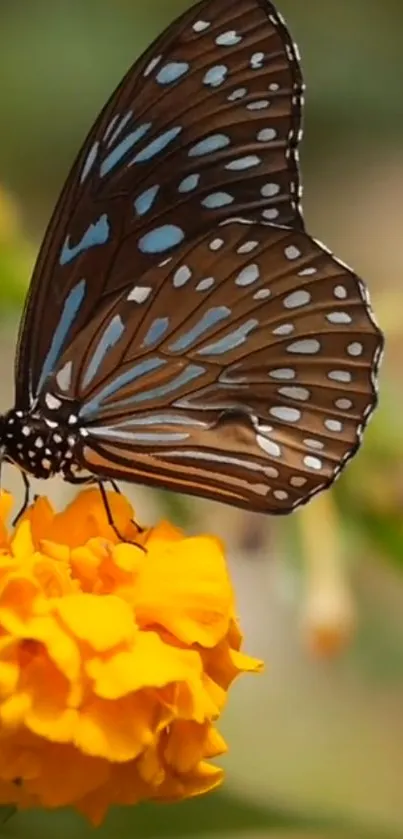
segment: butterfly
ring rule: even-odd
[[[99,116],[73,166],[51,220],[33,274],[19,335],[15,377],[15,407],[0,420],[2,455],[26,473],[43,479],[59,473],[69,482],[121,480],[170,489],[265,513],[288,513],[331,484],[359,446],[364,429],[376,403],[376,378],[384,339],[373,318],[365,285],[356,275],[306,232],[300,204],[301,191],[298,158],[304,88],[297,49],[278,10],[267,0],[201,0],[175,21],[131,68]]]

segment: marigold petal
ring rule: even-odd
[[[23,691],[13,695],[0,704],[0,714],[1,722],[5,729],[15,728],[23,723],[27,713],[31,706],[31,697],[28,691]]]
[[[6,525],[11,513],[13,505],[13,498],[11,494],[4,490],[0,490],[0,548],[7,549],[9,544],[9,540],[8,529]]]
[[[181,541],[184,537],[183,531],[167,521],[163,520],[157,525],[149,529],[146,536],[146,543],[148,551],[161,545],[168,543]]]
[[[27,576],[25,577],[21,574],[9,575],[8,582],[3,585],[3,589],[0,594],[0,625],[3,630],[13,635],[24,636],[26,624],[30,618],[33,610],[33,603],[39,592],[39,586],[33,579]]]
[[[130,606],[114,595],[110,595],[100,598],[90,594],[82,593],[68,596],[59,601],[56,608],[62,620],[74,636],[87,643],[95,650],[101,652],[110,650],[122,643],[132,641],[136,631]]]
[[[16,661],[0,661],[0,697],[4,697],[11,693],[15,690],[18,683],[19,674],[20,672],[19,667]]]
[[[69,681],[73,681],[77,679],[80,673],[81,663],[80,653],[77,644],[55,620],[53,616],[45,615],[47,616],[36,617],[27,623],[26,628],[26,634],[30,640],[41,642],[46,648],[49,657],[61,672]]]
[[[85,754],[81,754],[75,747],[68,745],[49,744],[48,748],[38,750],[40,765],[36,778],[27,783],[28,792],[36,796],[42,806],[50,808],[63,807],[73,804],[80,798],[98,788],[107,781],[110,772],[110,768],[107,762],[96,758],[91,758]]]
[[[159,787],[164,781],[166,776],[166,772],[162,764],[157,747],[148,747],[138,759],[137,764],[138,771],[142,780],[148,785],[152,787]]]
[[[229,750],[226,742],[217,729],[210,725],[208,731],[205,743],[204,758],[214,758],[226,753]]]
[[[78,714],[77,710],[53,705],[46,703],[46,705],[37,705],[26,712],[25,719],[26,726],[31,732],[52,742],[61,744],[74,743],[78,720]]]
[[[11,551],[14,557],[20,560],[22,560],[31,556],[35,549],[32,537],[30,522],[26,520],[19,523],[17,527],[11,542]]]
[[[73,805],[97,824],[112,804],[131,804],[144,799],[166,801],[198,795],[219,785],[223,771],[204,762],[225,752],[226,744],[213,725],[224,707],[231,682],[240,672],[259,672],[262,663],[240,652],[242,638],[235,616],[234,598],[219,541],[207,536],[186,539],[179,530],[166,523],[140,533],[131,520],[133,514],[129,502],[113,493],[107,495],[114,522],[129,542],[123,543],[109,524],[99,490],[85,490],[64,512],[55,514],[46,499],[39,499],[27,512],[9,540],[5,526],[10,504],[0,496],[0,773],[0,800],[21,807],[57,807]]]
[[[178,720],[170,725],[170,730],[164,752],[164,759],[173,769],[180,773],[187,773],[194,770],[202,759],[206,756],[206,752],[211,750],[209,737],[211,728],[210,723],[199,724],[192,721]],[[213,750],[213,756],[223,753],[226,749],[226,743],[221,739],[222,748]],[[215,744],[218,747],[218,738]]]
[[[100,697],[107,699],[116,699],[146,687],[156,688],[163,687],[171,682],[192,681],[201,677],[202,673],[200,658],[196,651],[184,650],[167,645],[162,641],[157,633],[151,632],[138,632],[131,650],[118,652],[110,660],[92,659],[87,665],[87,672],[94,682],[94,692]]]
[[[106,510],[98,489],[88,489],[80,493],[62,512],[55,515],[47,537],[56,542],[66,543],[70,548],[82,546],[92,537],[101,536],[115,543],[118,539],[115,529],[109,525]],[[137,529],[132,527],[132,509],[130,503],[120,494],[113,492],[107,494],[110,511],[117,530],[123,536],[136,535]]]
[[[227,641],[225,639],[212,650],[206,650],[202,652],[203,659],[206,672],[212,680],[226,692],[236,677],[243,672],[254,672],[258,673],[262,671],[264,667],[263,662],[257,659],[244,655],[237,650],[231,649]]]
[[[180,776],[173,775],[167,776],[164,782],[158,789],[158,794],[154,797],[161,801],[174,801],[197,796],[217,788],[222,782],[224,774],[223,769],[211,765],[203,761],[193,771]]]
[[[219,541],[209,537],[197,537],[170,544],[161,542],[156,550],[150,546],[148,555],[138,575],[135,592],[136,597],[135,604],[137,618],[140,626],[145,627],[156,624],[163,626],[183,643],[188,644],[196,643],[209,648],[218,643],[228,631],[233,602],[233,594]]]
[[[38,497],[33,505],[27,508],[20,520],[17,527],[19,527],[23,524],[27,523],[30,527],[31,535],[35,549],[40,549],[42,539],[48,537],[49,533],[55,514],[53,506],[46,497]]]
[[[159,706],[157,699],[150,691],[145,691],[111,703],[100,700],[96,700],[89,704],[81,714],[75,732],[75,743],[83,752],[91,756],[101,757],[113,762],[123,762],[128,761],[136,757],[152,742],[155,735],[155,729],[158,718]]]
[[[237,675],[248,672],[255,673],[259,673],[263,671],[264,667],[264,662],[255,658],[249,656],[236,650],[231,650],[230,655]]]
[[[61,563],[68,563],[70,559],[71,552],[69,547],[63,544],[57,543],[47,539],[40,539],[39,542],[40,548],[43,553],[50,558],[56,560]]]
[[[123,543],[114,546],[112,552],[113,560],[117,568],[131,575],[138,572],[144,561],[144,552],[138,545]]]
[[[149,787],[139,776],[137,759],[123,764],[118,763],[110,765],[110,773],[106,783],[84,797],[77,802],[77,809],[91,821],[94,826],[100,825],[111,804],[128,806],[133,805],[149,797]]]

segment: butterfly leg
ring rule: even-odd
[[[114,491],[115,492],[119,494],[123,494],[120,488],[116,482],[112,479],[109,478],[107,479],[111,486]],[[131,519],[131,521],[135,526],[139,532],[139,533],[143,533],[145,529],[140,526],[135,519]]]
[[[110,508],[106,491],[102,481],[99,481],[98,484],[107,517],[108,523],[113,529],[118,538],[122,541],[127,541],[122,535],[119,531],[114,522],[111,510]],[[147,552],[143,546],[137,545],[145,552]],[[109,482],[113,485],[112,481]]]
[[[29,480],[25,472],[21,470],[21,473],[24,485],[24,498],[23,503],[17,514],[13,520],[11,525],[15,526],[21,517],[25,512],[29,504],[30,498],[30,487]]]

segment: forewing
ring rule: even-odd
[[[68,399],[83,429],[82,466],[95,473],[214,498],[254,510],[285,514],[330,484],[358,447],[365,426],[376,403],[376,376],[383,340],[372,316],[365,286],[357,276],[303,232],[232,219],[191,247],[185,246],[104,309],[64,355],[62,368],[49,386],[52,406]]]
[[[94,309],[173,251],[217,224],[230,209],[252,220],[261,219],[302,227],[298,204],[299,184],[296,148],[300,131],[302,82],[297,53],[285,25],[270,1],[258,0],[202,0],[169,27],[131,69],[95,123],[70,174],[50,224],[35,269],[21,327],[16,371],[17,405],[32,404],[67,343],[71,342],[93,315]],[[276,183],[276,192],[268,193],[265,187],[268,175]]]

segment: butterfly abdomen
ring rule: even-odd
[[[41,416],[14,409],[3,417],[2,438],[5,459],[14,463],[26,472],[37,478],[45,479],[59,473],[65,474],[70,472],[74,461],[77,442],[77,436],[68,428],[59,424],[51,423]]]

